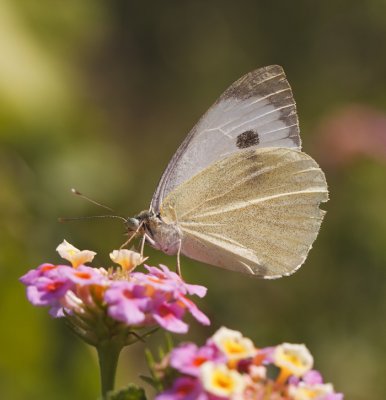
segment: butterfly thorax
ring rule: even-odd
[[[176,223],[168,223],[162,220],[160,215],[151,210],[149,211],[143,211],[133,218],[128,218],[126,224],[129,234],[134,233],[141,236],[145,235],[147,242],[156,249],[160,250],[169,255],[173,255],[177,254],[181,242],[182,234]]]

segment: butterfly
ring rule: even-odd
[[[302,152],[297,113],[293,94],[282,67],[274,65],[255,70],[245,75],[231,85],[218,99],[191,130],[170,161],[160,180],[151,202],[150,208],[125,222],[130,233],[139,234],[153,247],[169,255],[182,254],[194,260],[263,278],[277,278],[292,274],[303,264],[320,228],[325,212],[319,208],[320,203],[328,200],[328,190],[324,173],[310,156]]]

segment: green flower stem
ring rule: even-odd
[[[121,351],[124,346],[121,341],[112,341],[105,341],[96,346],[97,350],[100,370],[101,386],[101,391],[102,399],[106,399],[107,393],[114,389],[115,377],[119,356]]]

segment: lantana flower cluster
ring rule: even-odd
[[[46,263],[26,273],[20,280],[27,288],[27,298],[34,306],[46,306],[50,308],[50,314],[54,317],[65,317],[80,335],[92,342],[98,340],[98,332],[114,333],[122,327],[134,329],[157,325],[171,332],[184,333],[188,332],[188,324],[182,319],[189,312],[196,320],[205,325],[209,325],[209,319],[186,295],[206,296],[206,288],[198,285],[191,285],[184,282],[181,277],[164,266],[154,267],[145,265],[147,273],[133,272],[134,267],[146,261],[140,254],[127,249],[115,250],[110,254],[112,261],[119,265],[115,268],[93,268],[84,264],[92,261],[96,253],[88,250],[79,250],[64,240],[57,248],[59,255],[72,265],[58,265]]]
[[[323,382],[323,378],[319,372],[313,369],[313,358],[308,349],[302,344],[294,344],[284,343],[274,347],[256,348],[251,340],[245,337],[240,332],[221,327],[203,346],[199,347],[192,343],[184,343],[173,349],[160,364],[163,367],[156,372],[167,389],[157,395],[155,400],[266,400],[343,400],[343,394],[335,392],[332,384]],[[170,377],[174,378],[170,384]]]

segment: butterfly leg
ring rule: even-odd
[[[130,236],[120,247],[120,249],[124,248],[129,245],[129,244],[132,240],[132,239],[136,237],[141,228],[142,228],[143,222],[141,222],[137,228]]]
[[[177,274],[182,278],[181,268],[180,261],[181,248],[181,244],[182,242],[180,238],[179,242],[177,254]]]
[[[129,244],[131,241],[136,235],[136,233],[133,233],[120,247],[119,249],[121,250],[122,249],[129,245]]]
[[[178,242],[177,259],[177,274],[182,278],[181,266],[180,261],[181,248],[182,242],[180,238]],[[174,207],[170,206],[170,209],[174,216],[174,218],[178,226],[178,217],[176,211]]]
[[[147,237],[146,232],[142,237],[141,242],[141,246],[140,251],[141,257],[143,257],[144,249],[145,242],[146,240],[146,235]]]
[[[140,252],[142,257],[143,255],[145,242],[148,242],[151,246],[156,248],[156,243],[148,234],[144,233],[141,240],[141,248]]]

